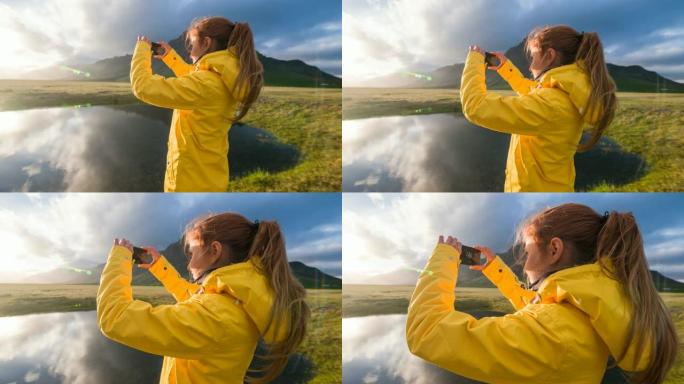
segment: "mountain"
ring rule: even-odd
[[[660,272],[651,270],[651,275],[658,291],[661,292],[684,292],[684,283],[675,280],[667,277],[661,274]]]
[[[257,51],[258,56],[264,67],[264,79],[267,86],[313,87],[326,88],[341,88],[342,84],[341,78],[329,74],[300,60],[281,60],[263,55]],[[130,82],[129,74],[132,55],[125,55],[103,59],[91,64],[70,66],[78,72],[71,71],[62,66],[56,66],[32,72],[26,78],[45,79],[74,80],[101,81]],[[187,54],[185,46],[185,32],[169,43],[187,62],[191,62]],[[173,74],[160,60],[153,60],[153,72],[170,78]]]
[[[24,280],[23,283],[39,284],[43,283],[60,284],[99,284],[100,276],[104,267],[104,263],[90,269],[68,268],[60,268],[47,272],[33,275]],[[290,268],[298,280],[308,289],[341,289],[342,283],[341,279],[327,274],[316,268],[308,266],[298,261],[290,261]],[[179,242],[175,242],[160,252],[183,276],[187,277],[186,267],[187,263],[183,248]],[[148,271],[139,268],[133,267],[132,285],[161,285]]]
[[[407,269],[400,269],[387,273],[376,275],[368,279],[368,284],[385,285],[415,285],[419,275],[419,271]],[[496,288],[481,272],[462,267],[459,270],[457,287],[490,288]],[[684,292],[684,283],[678,281],[670,278],[657,271],[651,270],[650,272],[656,288],[659,292]],[[505,252],[497,254],[513,271],[521,282],[525,282],[523,271],[523,265],[515,262],[515,250],[512,248]]]
[[[608,63],[607,66],[610,74],[616,83],[619,92],[668,92],[675,93],[684,92],[684,85],[664,77],[655,72],[647,70],[638,65],[622,66]],[[416,76],[410,73],[394,74],[374,79],[369,82],[369,86],[374,87],[427,88],[459,88],[464,66],[463,62],[438,68],[433,71]],[[528,63],[524,49],[525,39],[517,45],[508,49],[505,53],[506,57],[528,78],[532,77],[528,69]],[[510,90],[507,83],[493,71],[486,71],[488,89]]]

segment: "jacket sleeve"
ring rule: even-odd
[[[181,277],[180,275],[170,262],[162,255],[149,269],[153,276],[159,280],[169,293],[171,293],[178,303],[184,301],[189,298],[199,289],[200,285],[191,283]]]
[[[535,81],[525,78],[519,70],[510,60],[506,60],[502,66],[496,71],[511,87],[518,95],[527,95],[537,84]]]
[[[565,338],[561,338],[554,330],[535,316],[526,311],[521,311],[501,317],[485,317],[478,320],[468,314],[454,310],[455,288],[460,260],[458,252],[450,245],[438,244],[424,271],[419,278],[409,306],[406,328],[406,339],[411,352],[424,359],[452,372],[485,382],[545,382],[550,372],[560,367],[565,349]],[[546,306],[543,310],[553,310],[553,306]]]
[[[190,73],[193,68],[193,65],[189,64],[172,48],[164,57],[163,55],[162,61],[172,70],[176,77],[180,77]]]
[[[216,90],[218,88],[211,82],[221,81],[217,74],[206,71],[193,72],[184,76],[172,78],[152,74],[151,61],[152,54],[148,43],[140,40],[136,45],[131,64],[131,81],[133,94],[143,102],[165,108],[190,110],[211,105],[222,99]]]
[[[197,295],[186,301],[172,305],[162,305],[154,307],[149,303],[133,299],[131,283],[132,275],[132,253],[126,248],[119,246],[113,246],[102,274],[97,296],[97,316],[99,326],[103,334],[111,339],[148,353],[190,359],[197,359],[209,355],[219,353],[220,340],[224,338],[225,326],[215,312],[210,309],[208,297],[213,295]]]
[[[460,93],[462,112],[467,119],[474,124],[499,132],[536,136],[542,133],[558,115],[557,107],[560,102],[556,93],[561,91],[550,88],[543,88],[522,96],[504,96],[494,93],[488,93],[486,88],[485,67],[483,56],[478,52],[473,51],[468,54],[462,77]]]
[[[511,303],[517,311],[529,303],[537,294],[533,291],[525,289],[525,284],[519,281],[514,272],[498,256],[493,260],[483,269],[483,273],[499,290]]]

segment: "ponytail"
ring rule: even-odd
[[[240,63],[240,69],[235,84],[237,95],[246,91],[247,93],[241,104],[234,121],[240,121],[246,114],[258,97],[263,85],[263,66],[259,60],[254,45],[253,35],[249,24],[245,22],[241,22],[235,24],[228,41],[228,47],[235,47]]]
[[[526,51],[530,51],[533,42],[538,44],[544,52],[549,48],[553,48],[559,55],[557,65],[566,65],[576,62],[586,71],[590,79],[591,91],[581,117],[589,116],[589,120],[593,125],[590,129],[591,135],[587,142],[579,145],[578,152],[584,152],[594,147],[612,121],[617,107],[616,86],[608,71],[604,56],[602,44],[596,32],[578,32],[574,29],[565,25],[537,27],[528,35],[525,46]]]
[[[633,374],[632,381],[636,383],[662,383],[675,360],[678,349],[678,336],[669,312],[657,291],[652,279],[645,255],[642,238],[634,217],[631,213],[620,213],[613,211],[605,219],[605,223],[598,235],[596,254],[603,269],[621,283],[632,305],[632,316],[624,349],[620,356],[615,357],[616,362],[623,360],[631,343],[635,341],[634,366],[641,359],[644,349],[649,346],[652,354],[648,366],[644,371]],[[606,257],[613,263],[612,271],[604,267],[602,255]]]
[[[249,252],[250,258],[259,258],[263,274],[270,277],[271,286],[276,295],[266,333],[271,329],[277,334],[282,327],[287,327],[287,333],[282,341],[276,341],[267,345],[267,355],[262,357],[267,362],[265,368],[258,370],[266,373],[248,381],[263,383],[270,382],[284,369],[289,357],[297,348],[303,340],[306,333],[306,328],[310,315],[310,310],[305,301],[306,291],[300,282],[294,277],[287,260],[284,240],[277,221],[263,221],[256,224],[258,228]]]
[[[234,48],[240,64],[234,87],[231,92],[236,95],[240,95],[237,100],[239,104],[233,122],[241,120],[247,113],[259,95],[264,83],[263,76],[263,66],[259,59],[255,48],[253,35],[249,24],[245,22],[234,23],[224,17],[203,17],[193,21],[186,32],[186,41],[192,30],[196,31],[200,37],[211,37],[214,41],[213,51]]]
[[[612,121],[614,117],[617,106],[616,91],[616,86],[614,81],[610,75],[604,57],[603,47],[597,33],[593,32],[582,33],[582,38],[575,59],[578,63],[579,61],[589,75],[591,83],[591,90],[584,113],[588,115],[595,123],[591,130],[591,136],[588,141],[580,145],[578,149],[579,152],[586,151],[594,147]],[[596,116],[596,120],[592,119]]]

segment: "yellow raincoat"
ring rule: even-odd
[[[176,74],[176,78],[167,78],[152,74],[151,62],[152,56],[150,44],[140,40],[136,45],[132,60],[130,76],[133,94],[143,102],[160,107],[174,109],[170,129],[164,187],[164,192],[225,192],[228,188],[229,173],[228,160],[228,132],[239,105],[246,95],[246,87],[238,91],[234,85],[239,69],[239,60],[232,49],[216,51],[203,56],[194,66],[186,63],[173,49],[163,57],[163,62]]]
[[[97,297],[97,317],[102,333],[111,339],[148,353],[165,356],[159,383],[229,383],[242,384],[260,336],[268,343],[284,337],[284,328],[276,335],[274,330],[266,330],[274,297],[267,278],[257,271],[253,262],[249,261],[220,268],[212,272],[206,277],[201,286],[185,281],[164,257],[157,260],[149,270],[177,300],[177,304],[153,306],[146,302],[133,299],[131,286],[132,272],[132,252],[121,246],[113,246],[103,272]]]
[[[575,63],[554,68],[547,71],[538,82],[524,78],[518,69],[508,59],[498,71],[519,96],[504,96],[486,91],[484,56],[478,52],[472,50],[468,55],[462,77],[460,94],[463,114],[472,123],[498,132],[511,133],[506,171],[504,192],[574,192],[575,173],[574,158],[584,126],[596,124],[598,114],[584,114],[591,88],[591,82],[585,70]]]
[[[409,306],[406,328],[407,343],[412,353],[445,369],[470,378],[490,383],[569,383],[578,384],[599,383],[605,372],[609,355],[619,356],[624,346],[631,312],[631,306],[619,283],[605,275],[596,263],[561,270],[544,279],[537,293],[524,290],[512,272],[498,257],[487,266],[483,272],[511,302],[517,311],[502,317],[486,317],[479,319],[454,309],[455,288],[460,262],[460,254],[450,245],[438,244],[418,282]],[[640,360],[634,365],[634,343],[632,343],[625,358],[617,364],[626,371],[639,371],[645,368],[650,357],[650,347],[646,349]]]

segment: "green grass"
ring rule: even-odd
[[[638,180],[622,185],[613,185],[601,184],[589,188],[589,192],[667,192],[684,190],[684,135],[681,131],[684,127],[684,94],[668,93],[618,93],[618,109],[614,120],[604,135],[619,144],[623,150],[640,155],[646,161],[647,167],[646,171]],[[460,99],[458,90],[440,89],[398,89],[344,88],[343,93],[343,116],[345,120],[385,116],[451,112],[460,113]],[[512,96],[512,91],[495,91]]]
[[[684,301],[684,294],[672,293],[661,293],[661,295],[672,316],[680,341],[678,349],[678,356],[664,383],[669,384],[681,383],[684,382]]]
[[[313,359],[317,370],[317,375],[310,383],[315,384],[342,383],[341,373],[342,369],[341,365],[342,359],[342,324],[341,320],[342,300],[342,290],[308,290],[308,302],[311,307],[312,315],[305,340],[298,350]]]
[[[684,126],[684,94],[648,94],[628,93],[618,95],[619,106],[615,119],[606,132],[606,136],[614,140],[626,151],[638,154],[644,158],[648,167],[645,175],[634,182],[622,185],[598,185],[591,191],[600,192],[611,192],[680,191],[684,190]]]
[[[332,383],[341,383],[341,315],[342,299],[340,290],[307,290],[308,300],[312,313],[306,337],[298,351],[312,359],[316,368],[316,377],[310,382],[315,384]],[[88,311],[97,309],[95,300],[98,285],[17,284],[0,284],[0,316],[13,316],[40,313],[77,311]],[[150,302],[152,305],[171,304],[176,302],[163,287],[151,286],[133,286],[134,298]]]
[[[280,172],[272,173],[258,171],[231,181],[230,191],[333,191],[341,191],[341,89],[264,87],[260,97],[243,120],[247,124],[270,131],[282,142],[296,146],[300,152],[300,162],[293,168]],[[0,111],[50,107],[112,105],[140,103],[132,94],[129,84],[116,82],[46,81],[0,80]]]
[[[230,191],[340,191],[342,178],[341,171],[341,89],[284,88],[267,88],[260,97],[258,102],[244,119],[245,123],[272,131],[282,142],[297,146],[301,154],[300,164],[293,168],[279,173],[256,172],[231,182]]]

